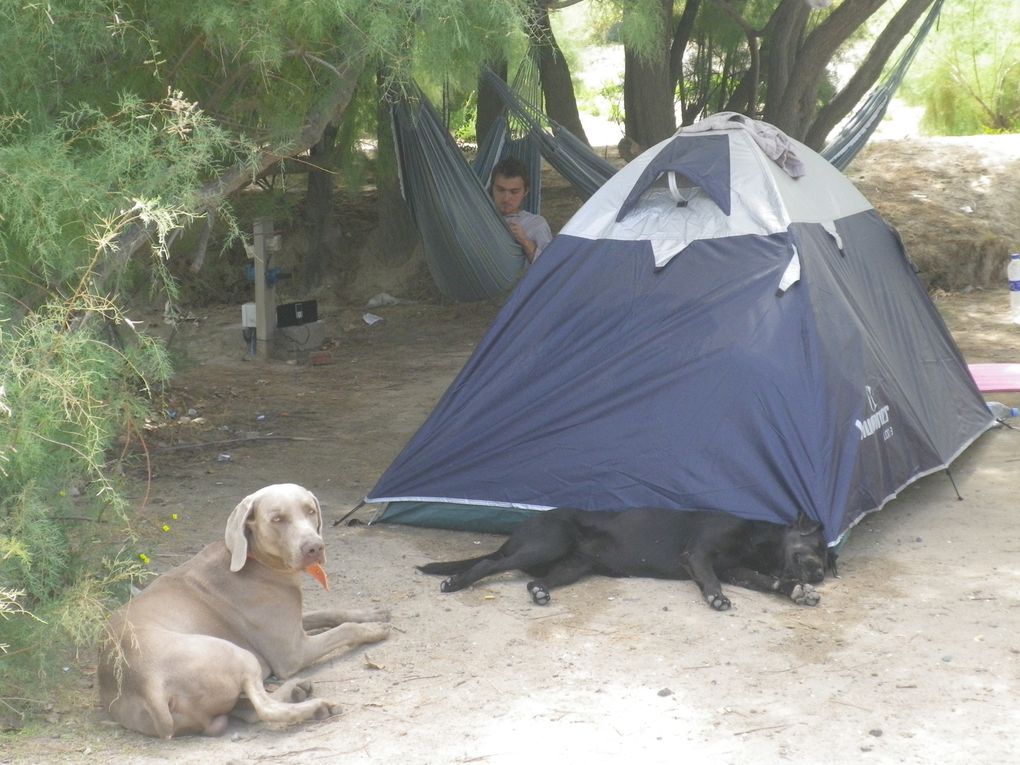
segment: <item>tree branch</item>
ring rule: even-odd
[[[721,9],[743,30],[746,35],[757,37],[761,35],[761,31],[755,27],[743,17],[739,10],[737,10],[729,0],[712,0],[713,3]]]
[[[307,54],[310,59],[326,66],[334,76],[333,87],[329,88],[319,102],[309,109],[302,128],[291,145],[277,147],[268,147],[250,164],[238,164],[224,172],[221,176],[198,190],[194,207],[196,212],[216,209],[224,198],[242,188],[280,159],[310,149],[320,138],[327,125],[332,121],[339,121],[351,100],[365,63],[364,55],[348,60],[338,67]],[[151,229],[141,224],[134,224],[121,235],[97,277],[101,291],[111,276],[121,271],[131,256],[147,243]]]
[[[683,61],[695,22],[701,6],[702,0],[688,0],[684,5],[682,14],[674,26],[672,41],[670,47],[670,75],[675,88],[683,77]]]

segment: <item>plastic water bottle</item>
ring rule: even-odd
[[[1011,407],[996,401],[991,401],[986,403],[988,408],[996,420],[1002,420],[1014,417],[1020,416],[1020,409],[1015,407]]]
[[[1020,324],[1020,254],[1014,253],[1010,255],[1007,268],[1007,277],[1009,281],[1011,319],[1013,323]]]

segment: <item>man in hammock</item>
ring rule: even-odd
[[[528,262],[532,264],[552,238],[550,227],[544,217],[522,209],[524,201],[530,189],[529,177],[524,164],[514,157],[507,157],[496,165],[492,172],[491,191],[494,202],[506,221],[511,232],[521,247]]]

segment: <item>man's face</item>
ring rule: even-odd
[[[492,193],[495,204],[501,213],[505,216],[514,214],[520,211],[527,193],[523,178],[519,177],[509,178],[498,174],[493,177],[492,186]]]

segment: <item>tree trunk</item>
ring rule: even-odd
[[[782,128],[786,124],[793,124],[794,120],[783,113],[783,98],[796,67],[796,58],[811,11],[807,3],[802,0],[783,0],[767,24],[763,49],[765,56],[764,79],[768,86],[763,111],[764,120]],[[810,72],[804,76],[815,76],[819,73]]]
[[[770,58],[772,62],[783,61],[772,74],[778,71],[782,79],[777,81],[769,79],[769,94],[766,106],[766,119],[794,138],[804,139],[817,112],[819,87],[834,53],[886,0],[858,0],[852,3],[843,3],[804,39],[803,35],[809,9],[801,0],[785,0],[776,15],[782,14],[789,3],[798,3],[797,7],[789,13],[796,18],[785,31],[775,28],[782,38],[770,40]],[[794,55],[776,55],[777,44],[792,47]],[[790,38],[796,33],[796,41]]]
[[[289,155],[293,156],[311,148],[320,138],[327,125],[333,122],[340,122],[354,92],[364,66],[363,55],[335,67],[331,65],[327,68],[335,75],[330,81],[330,87],[324,89],[322,98],[309,110],[297,139],[288,146]],[[218,208],[221,200],[244,187],[280,159],[279,149],[270,146],[253,161],[236,165],[223,173],[220,177],[199,190],[194,208],[198,212]],[[118,239],[115,248],[109,248],[95,279],[101,292],[117,277],[133,254],[148,242],[150,228],[147,224],[139,223],[125,230]]]
[[[702,0],[687,0],[680,18],[675,24],[669,53],[671,86],[674,92],[678,93],[681,117],[681,124],[687,125],[694,121],[698,111],[692,108],[692,104],[687,97],[688,91],[685,85],[684,61],[692,36]],[[700,96],[695,94],[695,101]]]
[[[678,86],[683,76],[683,68],[684,58],[693,32],[696,19],[701,7],[702,0],[686,0],[681,16],[674,25],[672,41],[670,47],[670,75],[674,89]]]
[[[757,110],[757,103],[759,90],[758,86],[760,75],[760,52],[758,46],[758,39],[752,35],[748,35],[748,43],[750,48],[751,66],[742,76],[736,87],[731,93],[723,109],[725,111],[734,111],[754,118],[758,117]]]
[[[672,135],[676,129],[673,81],[671,76],[669,55],[665,55],[649,60],[625,46],[624,101],[626,138],[641,148],[646,148]],[[654,47],[661,51],[668,51],[672,37],[672,0],[659,0],[662,19],[660,34],[662,40]]]
[[[549,20],[548,12],[544,6],[536,3],[534,9],[534,26],[529,29],[529,35],[533,46],[538,55],[538,63],[547,116],[561,125],[578,138],[589,144],[580,118],[568,64],[553,34]]]
[[[307,231],[307,249],[304,260],[303,284],[306,289],[314,289],[321,284],[328,247],[328,232],[332,224],[334,176],[335,172],[335,145],[338,129],[336,123],[330,123],[324,130],[320,140],[311,147],[304,208]]]
[[[475,126],[476,140],[480,143],[489,132],[493,124],[499,117],[503,109],[503,102],[488,83],[485,77],[480,76],[478,80],[478,94]],[[506,82],[508,74],[508,64],[504,58],[497,61],[488,62],[488,66],[501,78]]]
[[[885,66],[903,38],[911,31],[918,20],[930,7],[935,0],[907,0],[878,37],[865,59],[845,87],[824,107],[817,113],[806,134],[805,143],[816,150],[823,147],[830,132],[861,100],[880,78]]]

